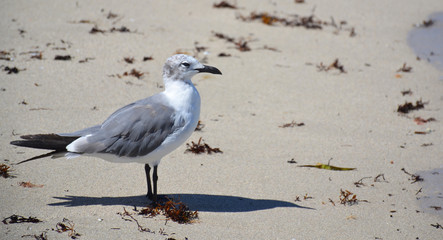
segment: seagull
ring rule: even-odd
[[[144,164],[147,182],[147,197],[155,203],[157,199],[157,183],[158,179],[157,168],[162,158],[183,144],[193,133],[199,121],[201,99],[197,90],[191,81],[192,76],[201,73],[223,74],[217,68],[202,64],[192,57],[181,53],[168,58],[163,68],[164,91],[144,99],[139,100],[123,107],[114,112],[101,124],[70,133],[23,135],[20,140],[9,142],[13,145],[24,147],[52,150],[52,152],[34,157],[17,163],[19,164],[49,156],[54,158],[64,156],[69,159],[81,156],[88,156],[101,158],[107,161],[125,163],[135,162]],[[151,168],[153,168],[152,180],[153,184],[152,189],[150,174]]]

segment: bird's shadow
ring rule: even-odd
[[[266,199],[255,199],[236,196],[215,195],[201,194],[169,194],[166,196],[160,196],[172,198],[177,201],[180,201],[187,205],[192,210],[196,210],[206,212],[248,212],[282,207],[289,208],[298,208],[314,210],[315,209],[298,205],[294,203],[285,201]],[[51,206],[64,206],[69,207],[99,205],[107,206],[114,205],[122,205],[142,207],[146,206],[151,202],[144,196],[110,197],[97,197],[75,196],[68,195],[64,197],[53,197],[61,201],[58,202],[47,204]]]

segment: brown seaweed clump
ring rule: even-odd
[[[154,217],[160,214],[165,216],[172,221],[177,222],[181,224],[188,223],[193,223],[198,217],[198,211],[191,211],[184,203],[180,202],[176,202],[172,199],[167,199],[167,202],[159,202],[150,204],[149,206],[141,210],[139,214],[146,215],[150,217]]]

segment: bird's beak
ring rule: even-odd
[[[203,68],[201,68],[195,69],[199,72],[205,72],[214,74],[218,74],[222,75],[221,71],[220,70],[216,68],[211,66],[203,65]]]

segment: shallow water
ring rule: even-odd
[[[409,46],[413,49],[416,55],[422,60],[430,62],[434,66],[438,69],[443,72],[443,12],[438,12],[430,15],[426,21],[431,20],[434,22],[431,25],[426,27],[421,23],[416,26],[412,29],[408,35],[408,42]]]
[[[423,186],[421,192],[417,194],[417,198],[420,206],[424,212],[434,214],[438,216],[443,219],[443,171],[443,167],[441,168],[433,169],[429,171],[416,172],[416,175],[418,175],[424,179],[420,184]],[[442,209],[439,210],[433,207],[441,207]]]

